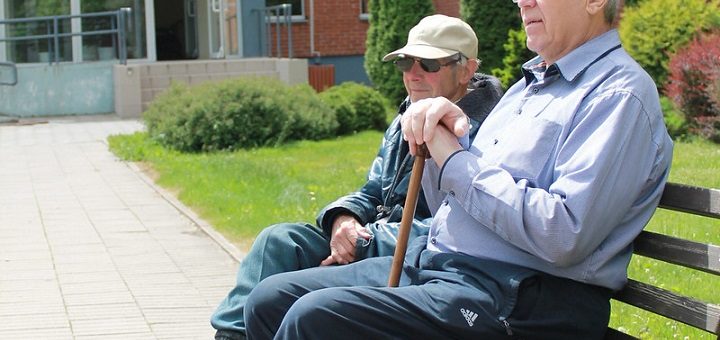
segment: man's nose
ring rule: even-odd
[[[535,5],[536,4],[536,0],[513,0],[518,6],[519,7],[531,7]]]
[[[420,64],[421,63],[416,60],[414,60],[412,66],[408,72],[414,75],[424,74],[426,73],[422,68]]]

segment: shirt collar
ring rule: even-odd
[[[536,79],[533,70],[539,67],[545,67],[545,78],[557,72],[569,82],[573,80],[596,61],[615,48],[620,44],[620,39],[616,29],[612,29],[586,42],[569,53],[548,67],[543,66],[544,61],[539,55],[522,65],[522,71],[527,85]]]

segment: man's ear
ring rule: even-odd
[[[464,73],[462,78],[463,82],[464,83],[468,83],[478,69],[479,67],[479,61],[476,59],[468,59],[465,66],[464,67]]]
[[[587,0],[587,4],[586,9],[590,15],[594,15],[598,13],[602,13],[604,12],[604,8],[608,5],[608,1],[606,0]]]

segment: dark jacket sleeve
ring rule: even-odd
[[[382,205],[383,201],[383,183],[382,178],[386,152],[391,143],[395,143],[393,136],[398,130],[400,122],[400,114],[393,121],[390,126],[386,131],[379,149],[376,156],[369,170],[366,183],[358,191],[342,197],[333,202],[321,210],[317,218],[317,223],[323,230],[326,234],[330,235],[332,228],[332,223],[338,214],[352,214],[364,225],[368,223],[375,222],[378,212],[377,207]]]

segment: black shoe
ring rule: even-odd
[[[246,335],[242,333],[236,331],[224,330],[217,330],[214,339],[217,340],[246,340]]]

